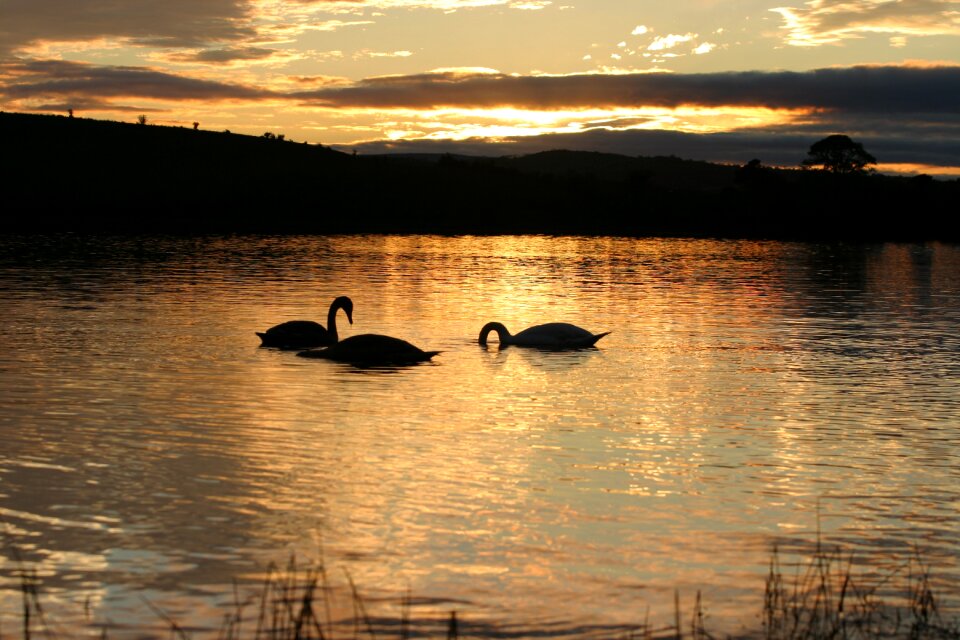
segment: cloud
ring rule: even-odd
[[[340,85],[349,84],[349,80],[345,78],[336,76],[287,76],[287,82],[295,85],[306,86],[311,86]]]
[[[177,46],[196,47],[215,42],[232,42],[251,37],[255,33],[248,22],[250,8],[247,0],[125,0],[121,2],[110,0],[0,0],[0,53],[47,41],[84,41],[107,37],[125,38],[134,43],[153,46]]]
[[[650,30],[644,25],[638,25],[632,30],[631,35],[641,35],[645,34]]]
[[[804,157],[811,144],[834,131],[827,130],[800,132],[773,129],[711,134],[643,130],[613,131],[596,129],[580,133],[505,138],[495,141],[478,138],[462,140],[385,140],[349,145],[365,154],[384,153],[448,153],[485,156],[521,155],[556,149],[595,151],[633,156],[678,156],[683,158],[716,162],[741,164],[753,158],[760,158],[766,165],[797,166]],[[871,136],[858,136],[854,138],[883,163],[928,165],[932,167],[960,167],[960,149],[954,141],[926,140],[880,134]]]
[[[514,0],[509,5],[510,9],[525,10],[542,10],[553,3],[549,0],[532,0],[520,1]]]
[[[791,45],[808,47],[838,43],[851,38],[861,38],[866,34],[875,33],[903,36],[960,35],[960,3],[956,0],[810,0],[801,7],[779,7],[770,10],[782,16],[786,42]]]
[[[126,98],[171,101],[221,101],[236,100],[253,101],[276,97],[276,93],[253,87],[193,78],[166,73],[143,67],[96,66],[83,63],[60,61],[26,61],[0,64],[0,98],[15,108],[35,109],[49,103],[87,105],[95,102],[99,108],[121,110],[125,107],[111,105],[110,98]]]
[[[960,167],[960,66],[865,66],[798,72],[759,72],[686,74],[652,73],[518,76],[481,68],[448,68],[420,74],[376,77],[356,82],[324,76],[291,76],[275,90],[173,74],[146,67],[104,66],[55,60],[33,61],[0,62],[0,106],[12,110],[142,111],[187,102],[283,103],[289,108],[318,109],[331,118],[347,117],[355,124],[375,126],[382,137],[441,138],[497,137],[511,142],[510,154],[550,148],[577,148],[649,155],[659,153],[730,162],[759,157],[767,163],[796,163],[782,154],[798,152],[829,133],[845,132],[867,142],[866,147],[884,161]],[[224,46],[221,56],[269,54]],[[736,131],[693,135],[690,131],[713,132],[732,129]],[[537,135],[546,130],[557,132],[550,136]],[[654,132],[636,129],[676,129]]]
[[[82,43],[99,40],[115,40],[118,45],[171,48],[217,48],[231,44],[258,44],[258,39],[288,39],[306,31],[333,31],[353,26],[374,24],[369,20],[330,19],[316,20],[317,13],[356,14],[364,9],[434,9],[448,12],[464,9],[493,6],[505,6],[520,10],[540,10],[552,5],[551,0],[300,0],[293,2],[272,0],[0,0],[0,56],[58,43]]]
[[[939,113],[960,111],[960,66],[920,67],[888,66],[862,66],[823,69],[806,72],[734,72],[703,74],[638,73],[613,75],[591,74],[560,76],[516,76],[499,73],[477,73],[453,71],[365,79],[348,87],[328,88],[294,94],[304,104],[328,108],[428,109],[446,107],[481,109],[509,107],[538,110],[614,107],[654,107],[673,108],[683,106],[718,107],[733,106],[871,113]]]
[[[354,54],[353,58],[357,59],[366,57],[371,58],[405,58],[414,55],[412,51],[404,50],[382,52],[366,49],[362,49]]]
[[[693,55],[703,55],[711,52],[718,45],[708,42],[704,42],[699,45],[692,50]]]
[[[652,51],[658,51],[670,49],[678,45],[691,40],[697,37],[697,34],[691,33],[681,35],[677,34],[668,34],[670,35],[655,38],[653,42],[647,47],[647,50]]]
[[[80,112],[86,112],[105,111],[121,113],[135,113],[140,114],[156,112],[158,109],[140,106],[131,106],[85,97],[75,97],[68,101],[41,103],[36,103],[31,106],[30,111],[35,112],[45,112],[62,114],[71,109]]]
[[[304,29],[315,31],[329,32],[338,30],[347,27],[374,24],[374,22],[366,20],[347,21],[343,21],[336,19],[329,20],[312,24],[307,27],[304,27]]]
[[[236,61],[262,60],[270,58],[279,52],[274,49],[251,46],[247,47],[231,47],[215,49],[205,49],[197,52],[172,54],[168,59],[180,62],[196,62],[210,64],[226,64]]]
[[[901,67],[865,66],[800,72],[538,76],[512,76],[496,73],[449,72],[368,79],[357,84],[296,93],[307,104],[332,109],[394,110],[390,141],[367,147],[364,152],[391,150],[487,154],[517,154],[557,148],[609,151],[631,155],[673,155],[722,162],[742,162],[757,156],[767,163],[796,165],[812,142],[839,131],[869,142],[868,148],[882,153],[883,162],[960,167],[960,94],[952,89],[960,84],[960,66]]]
[[[406,8],[417,8],[436,9],[448,12],[479,7],[508,5],[512,4],[511,0],[302,0],[307,3],[326,5],[339,9],[353,10],[364,7],[371,7],[379,9]],[[527,4],[521,0],[517,4]],[[544,4],[535,0],[534,4]]]

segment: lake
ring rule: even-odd
[[[840,545],[858,570],[879,575],[902,567],[919,552],[949,608],[960,591],[960,249],[946,244],[815,244],[742,241],[557,237],[93,237],[0,236],[0,288],[3,304],[0,362],[0,628],[19,628],[21,569],[35,570],[47,616],[66,626],[111,624],[110,635],[166,628],[155,608],[199,632],[217,629],[234,599],[253,592],[270,562],[323,563],[336,593],[352,579],[370,610],[394,617],[398,598],[410,593],[414,618],[442,619],[455,609],[463,626],[522,637],[546,633],[624,637],[624,625],[672,625],[675,591],[685,612],[702,593],[708,631],[739,634],[760,630],[764,582],[773,549],[799,559],[821,544]],[[291,318],[326,322],[327,306],[339,294],[352,297],[354,325],[338,316],[340,336],[383,332],[441,352],[430,364],[394,369],[362,369],[261,347],[254,333]],[[479,329],[493,319],[513,330],[557,320],[611,333],[590,350],[554,352],[476,344]]]

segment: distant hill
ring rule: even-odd
[[[617,154],[583,151],[553,150],[520,156],[486,157],[444,154],[414,153],[379,155],[372,157],[432,164],[443,160],[475,164],[514,170],[529,175],[582,178],[601,180],[607,182],[642,181],[654,186],[673,189],[713,190],[733,186],[737,167],[663,156],[653,157],[631,157]]]
[[[636,158],[611,154],[555,150],[524,156],[495,158],[441,155],[355,156],[317,145],[220,132],[52,116],[0,113],[0,178],[4,195],[0,231],[347,233],[525,233],[873,240],[881,239],[960,240],[956,209],[960,183],[874,175],[836,176],[819,172],[719,165],[670,157]],[[900,216],[883,216],[884,210],[900,211]]]
[[[670,157],[632,157],[615,154],[594,152],[555,150],[511,158],[498,158],[496,164],[526,173],[574,176],[586,176],[613,182],[644,182],[652,186],[670,189],[717,190],[733,186],[736,174],[736,167]]]

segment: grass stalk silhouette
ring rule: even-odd
[[[841,550],[826,550],[818,543],[816,552],[804,565],[797,565],[793,578],[785,578],[777,549],[773,552],[765,585],[763,621],[766,640],[869,640],[877,638],[960,638],[960,628],[956,621],[949,624],[942,619],[936,597],[931,587],[929,567],[923,562],[917,550],[906,565],[872,581],[853,574],[853,555],[844,556]],[[885,592],[896,592],[898,587],[905,604],[891,603]]]
[[[744,635],[752,640],[960,640],[960,621],[945,622],[931,579],[931,570],[916,549],[910,559],[882,576],[871,576],[854,572],[854,555],[818,544],[811,556],[786,568],[778,548],[774,548],[769,563],[762,603],[762,630]],[[255,595],[244,598],[234,581],[231,608],[224,615],[215,640],[348,640],[427,637],[444,634],[447,640],[488,636],[513,637],[516,633],[482,625],[465,626],[457,610],[450,610],[446,623],[436,619],[418,626],[413,614],[414,599],[409,586],[398,599],[399,619],[394,621],[382,617],[374,618],[351,575],[345,571],[351,615],[345,620],[334,617],[333,590],[324,564],[301,566],[293,556],[283,568],[271,563]],[[39,578],[35,570],[20,568],[19,574],[22,597],[21,640],[30,640],[39,635],[49,638],[66,635],[53,632],[41,602]],[[684,640],[685,633],[679,591],[674,592],[673,624],[656,630],[651,626],[649,608],[641,625],[625,637],[647,640]],[[690,640],[715,640],[708,630],[703,599],[698,589],[689,619]],[[174,640],[193,640],[185,627],[147,599],[143,601],[164,624]],[[245,614],[250,606],[256,606],[255,626]],[[107,640],[109,625],[100,623],[100,640]],[[527,635],[550,636],[549,630],[531,631]]]

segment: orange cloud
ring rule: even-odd
[[[232,42],[252,37],[256,33],[249,23],[249,6],[247,0],[129,0],[119,3],[106,0],[4,0],[2,27],[0,31],[0,52],[16,50],[39,42],[82,41],[103,38],[121,38],[130,43],[159,47],[176,46],[196,47],[215,42]]]
[[[960,35],[960,3],[955,0],[810,0],[802,7],[779,7],[770,10],[781,15],[787,43],[794,46],[810,47],[838,43],[851,38],[861,38],[866,34],[877,33],[900,37],[913,36]],[[899,46],[900,40],[892,41],[892,46]]]

